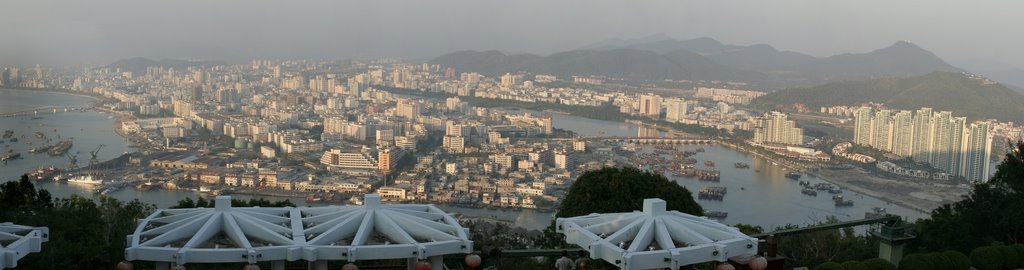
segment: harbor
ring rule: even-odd
[[[635,160],[637,166],[656,165],[668,179],[688,188],[696,197],[699,190],[707,186],[720,186],[729,192],[719,200],[697,200],[706,210],[717,211],[714,218],[729,224],[747,223],[769,227],[812,223],[828,216],[835,216],[842,220],[861,218],[874,207],[886,208],[890,213],[902,215],[914,219],[924,214],[851,191],[843,192],[844,200],[856,201],[853,205],[837,207],[831,196],[808,197],[800,193],[802,187],[799,182],[786,177],[787,172],[797,172],[769,159],[734,150],[721,144],[683,145],[642,145],[623,143],[617,146],[625,151],[615,153],[621,161]],[[181,173],[147,174],[144,168],[128,169],[106,169],[117,173],[99,174],[92,178],[101,178],[102,184],[74,183],[69,184],[67,174],[48,172],[48,168],[67,169],[70,162],[68,155],[76,155],[81,167],[87,167],[91,152],[101,145],[106,145],[96,154],[102,171],[105,162],[135,151],[113,129],[116,120],[113,114],[99,111],[85,111],[64,114],[34,120],[29,117],[2,118],[5,127],[16,130],[19,138],[24,135],[36,144],[44,142],[33,133],[40,131],[55,144],[58,137],[75,141],[66,156],[50,156],[46,154],[26,154],[30,149],[41,145],[28,146],[24,143],[11,144],[11,149],[22,154],[22,158],[2,167],[4,180],[15,180],[20,174],[42,170],[41,174],[62,175],[59,181],[45,180],[37,182],[38,186],[51,191],[55,197],[66,197],[72,194],[89,197],[101,194],[123,200],[139,199],[163,207],[171,206],[181,199],[226,192],[243,199],[259,196],[274,200],[288,199],[299,205],[306,205],[310,194],[300,192],[244,189],[238,190],[222,187],[183,184]],[[516,226],[532,229],[547,227],[552,219],[552,213],[530,209],[474,208],[454,204],[439,206],[446,210],[461,213],[468,217],[507,221]],[[566,115],[554,114],[554,127],[567,128],[585,137],[635,136],[640,128],[634,124],[596,120]],[[310,198],[311,204],[346,203],[351,196],[323,195]],[[801,173],[800,181],[822,183],[826,181],[809,174]],[[698,170],[708,175],[717,175],[718,180],[699,181]],[[655,155],[673,162],[658,162]],[[87,98],[73,97],[86,102]],[[86,169],[77,175],[88,174]]]

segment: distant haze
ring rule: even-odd
[[[486,0],[443,1],[144,1],[133,0],[77,1],[5,0],[0,9],[0,65],[63,64],[105,64],[128,57],[168,58],[242,61],[250,59],[317,58],[366,58],[388,56],[425,59],[456,50],[495,50],[544,54],[575,49],[612,38],[638,38],[661,33],[680,40],[708,36],[726,43],[743,45],[765,43],[781,49],[821,56],[850,52],[863,52],[887,46],[898,40],[909,40],[952,62],[965,61],[977,66],[990,62],[1018,68],[1024,67],[1023,17],[1024,1],[881,0],[849,1],[797,0],[747,1],[606,1],[584,0],[559,1],[539,0],[496,1]]]

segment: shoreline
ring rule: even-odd
[[[875,191],[867,189],[858,185],[852,184],[826,177],[820,174],[811,172],[805,172],[808,174],[814,176],[827,182],[860,193],[883,201],[901,206],[918,212],[927,216],[930,216],[931,210],[924,209],[925,207],[911,203],[904,202],[899,200],[894,200],[880,194]],[[831,170],[830,168],[825,170]]]
[[[754,151],[750,151],[745,148],[737,146],[731,143],[723,142],[718,143],[736,151],[748,154],[774,162],[782,167],[792,171],[801,171],[806,174],[813,176],[826,182],[885,202],[895,204],[917,212],[926,216],[930,216],[931,210],[924,206],[917,204],[893,199],[883,194],[873,190],[868,189],[862,186],[839,180],[824,175],[792,164],[789,164],[785,161],[769,155],[764,154]],[[822,170],[833,170],[831,169],[819,169]]]
[[[90,98],[96,100],[101,100],[107,98],[100,95],[92,93],[81,92],[77,92],[69,90],[62,89],[46,88],[36,88],[14,87],[5,87],[0,88],[0,89],[31,92],[43,92],[61,94],[75,96]]]

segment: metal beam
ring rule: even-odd
[[[870,218],[827,224],[817,225],[800,228],[778,230],[771,232],[753,235],[751,237],[762,239],[772,236],[780,236],[793,235],[828,230],[864,225],[883,223],[896,222],[902,220],[901,216],[891,215],[880,217]]]

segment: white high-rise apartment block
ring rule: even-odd
[[[783,113],[774,111],[766,113],[758,119],[754,131],[754,142],[760,144],[771,143],[776,144],[799,145],[803,144],[803,130],[795,126],[795,121],[788,120],[787,115]]]
[[[986,181],[989,175],[992,137],[991,124],[987,122],[974,123],[969,125],[965,117],[954,117],[951,111],[933,112],[931,108],[922,108],[913,113],[909,111],[899,111],[894,114],[887,110],[873,112],[871,108],[864,107],[855,112],[855,143],[906,157],[911,157],[914,161],[926,163],[951,175],[960,176],[969,181]]]
[[[666,110],[666,114],[665,119],[671,122],[675,122],[684,119],[688,111],[688,105],[684,99],[680,98],[669,98],[665,100]]]

